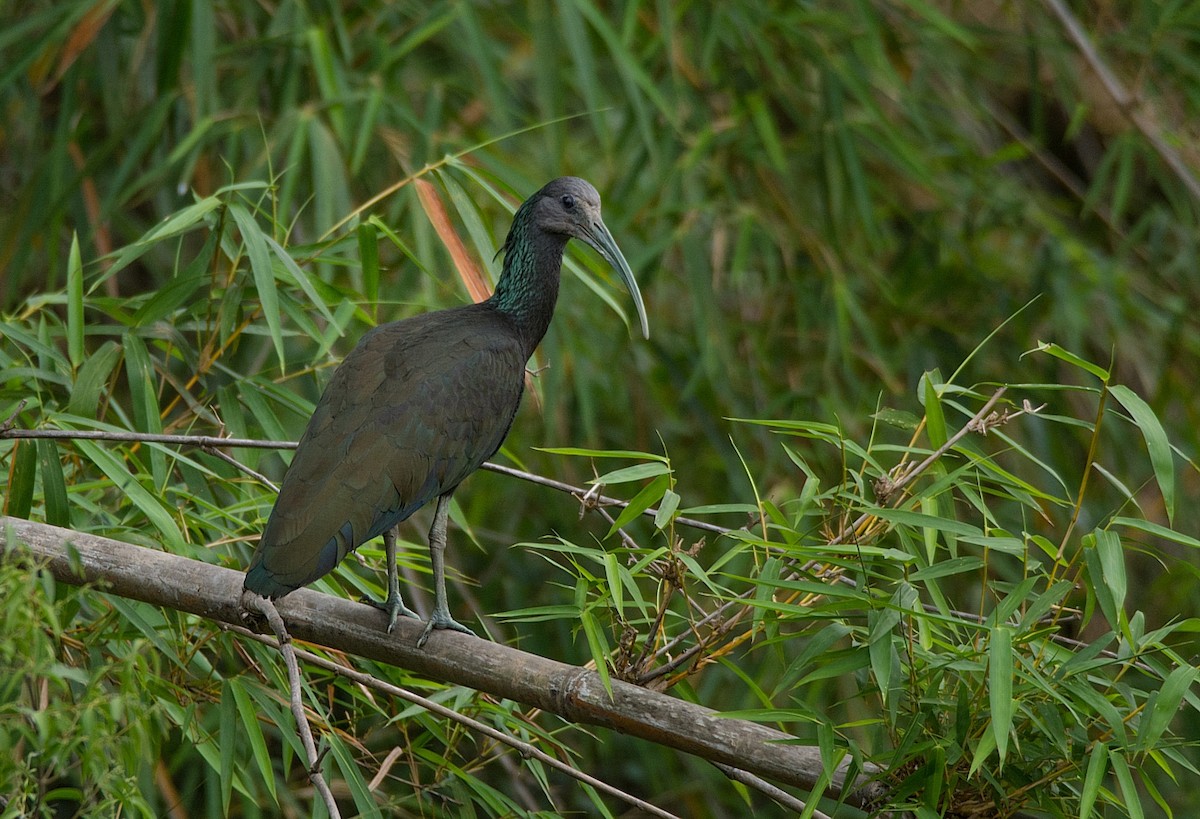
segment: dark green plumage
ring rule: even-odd
[[[556,302],[564,247],[572,236],[590,244],[617,268],[632,293],[644,334],[649,334],[642,300],[628,266],[601,219],[599,195],[586,181],[568,176],[552,181],[519,207],[504,246],[504,266],[494,294],[484,302],[430,313],[377,327],[365,335],[334,373],[300,442],[245,579],[245,589],[275,599],[328,574],[352,548],[383,534],[388,554],[389,596],[383,606],[389,613],[389,631],[398,614],[413,614],[401,603],[395,559],[395,527],[428,501],[438,500],[429,540],[435,580],[435,611],[420,642],[436,627],[470,632],[451,618],[445,598],[443,556],[448,500],[458,484],[498,450],[512,424],[523,390],[525,365],[548,328]]]

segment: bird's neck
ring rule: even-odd
[[[495,290],[489,301],[495,309],[509,316],[518,328],[527,357],[531,355],[545,334],[553,315],[558,293],[563,254],[568,237],[530,228],[517,218],[505,242],[503,268]]]

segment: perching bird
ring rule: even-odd
[[[557,300],[564,247],[572,236],[592,246],[620,273],[633,298],[644,336],[648,338],[648,324],[642,299],[631,270],[601,218],[600,197],[591,184],[579,178],[562,177],[547,184],[519,207],[503,247],[503,269],[493,295],[484,302],[423,314],[369,330],[335,371],[302,437],[245,578],[244,589],[269,598],[279,598],[329,573],[352,549],[383,534],[388,570],[388,597],[382,604],[391,631],[399,614],[416,617],[402,602],[398,580],[395,527],[428,502],[437,501],[429,539],[436,605],[418,646],[437,628],[474,633],[451,618],[445,593],[444,560],[447,514],[451,495],[463,480],[499,449],[513,422],[523,392],[525,366],[547,330]]]

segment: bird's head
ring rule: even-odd
[[[627,262],[601,217],[600,195],[591,184],[577,177],[562,177],[549,182],[531,200],[533,224],[543,231],[581,240],[596,250],[621,276],[632,296],[640,321],[643,337],[648,338],[648,321],[640,291]]]

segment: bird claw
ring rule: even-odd
[[[434,629],[443,629],[461,632],[473,637],[477,636],[473,630],[457,622],[450,615],[440,615],[436,613],[429,619],[423,632],[416,644],[417,649],[423,647]]]
[[[392,633],[399,616],[402,615],[420,620],[419,615],[407,607],[399,597],[394,598],[390,596],[385,600],[380,601],[365,595],[360,598],[360,601],[376,608],[388,615],[387,633]]]

